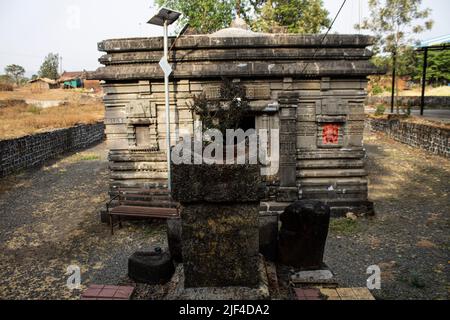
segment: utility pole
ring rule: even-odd
[[[427,68],[428,64],[427,63],[428,53],[428,49],[426,46],[424,50],[424,55],[423,60],[424,58],[423,65],[422,83],[421,102],[420,114],[422,117],[424,113],[425,99],[425,94],[426,82]]]
[[[393,63],[392,78],[392,82],[391,101],[391,113],[394,113],[395,93],[396,75],[396,62],[397,58],[396,54],[396,50],[394,50],[393,53]]]

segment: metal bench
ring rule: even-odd
[[[172,201],[169,193],[167,189],[147,189],[125,188],[116,188],[118,193],[106,204],[107,214],[108,214],[111,228],[111,234],[114,235],[114,217],[118,217],[119,228],[122,228],[122,217],[151,218],[165,219],[172,218],[179,218],[179,213],[178,204]]]

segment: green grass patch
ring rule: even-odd
[[[27,112],[31,113],[36,115],[41,113],[42,109],[34,105],[29,105],[28,109],[27,107]]]
[[[330,231],[337,234],[348,235],[350,235],[358,232],[360,228],[358,221],[346,218],[338,218],[336,219],[331,219],[330,222]]]
[[[79,160],[82,161],[93,161],[100,160],[100,156],[99,156],[95,154],[81,154]]]

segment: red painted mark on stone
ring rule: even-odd
[[[327,124],[323,126],[323,131],[322,136],[323,140],[323,144],[338,144],[339,136],[339,125],[337,124]]]

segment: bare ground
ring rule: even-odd
[[[365,144],[368,152],[367,167],[369,174],[369,197],[375,204],[376,216],[372,218],[360,218],[354,222],[347,219],[336,220],[332,222],[327,244],[325,261],[337,275],[340,285],[361,287],[366,285],[366,279],[370,276],[365,272],[370,265],[378,265],[381,270],[381,289],[371,292],[379,299],[449,299],[449,259],[450,195],[450,160],[436,156],[391,140],[382,134],[366,133]]]
[[[100,223],[99,213],[107,198],[107,183],[108,175],[105,144],[101,144],[86,151],[57,160],[40,169],[20,174],[1,181],[0,190],[0,299],[78,299],[80,291],[69,291],[66,285],[68,276],[66,272],[69,265],[78,265],[81,269],[81,277],[83,288],[91,283],[114,284],[129,282],[126,275],[128,257],[136,250],[149,248],[153,244],[165,244],[165,238],[162,225],[141,222],[127,223],[124,229],[118,231],[111,237],[108,226]]]
[[[83,288],[91,283],[114,284],[127,284],[131,282],[126,275],[128,257],[135,251],[166,243],[164,227],[160,224],[140,222],[127,222],[124,228],[111,237],[108,226],[100,223],[98,214],[107,197],[107,184],[108,174],[105,145],[101,144],[86,151],[59,159],[40,169],[29,171],[4,179],[0,183],[0,299],[78,299],[81,291],[69,291],[66,286],[66,268],[70,265],[80,265]],[[366,139],[370,185],[370,198],[374,201],[377,214],[374,218],[360,218],[354,222],[347,219],[333,220],[327,244],[325,261],[336,274],[341,286],[365,286],[367,277],[366,268],[374,263],[380,266],[382,273],[382,289],[372,291],[378,299],[448,299],[449,277],[449,200],[450,161],[395,142],[378,134],[367,134]],[[147,286],[139,289],[136,298],[161,298],[167,288]]]

